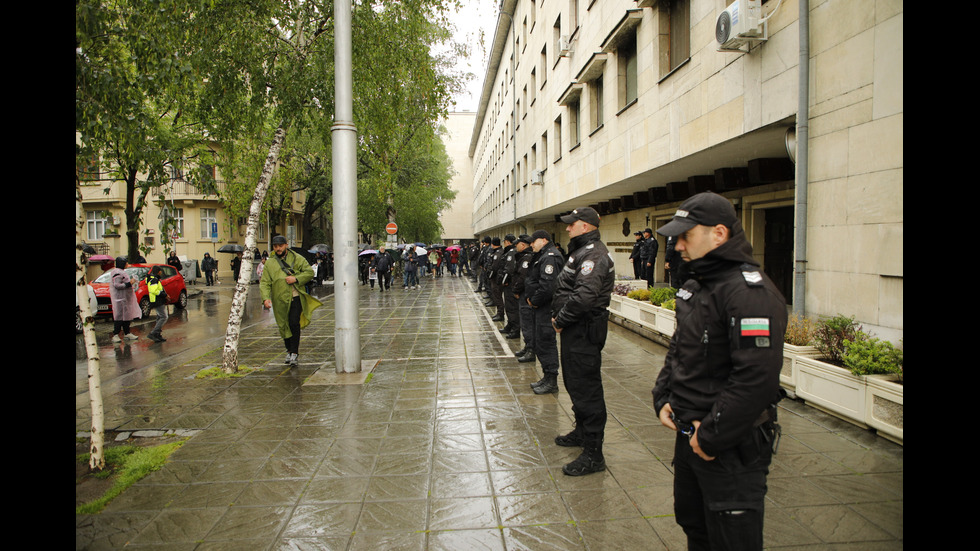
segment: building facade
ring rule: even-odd
[[[811,316],[851,315],[878,336],[897,342],[903,337],[903,7],[901,0],[866,2],[838,0],[768,0],[757,4],[764,23],[739,29],[734,41],[718,42],[719,19],[726,10],[748,12],[749,0],[503,0],[468,152],[473,172],[473,234],[498,235],[547,229],[561,242],[567,239],[557,216],[581,206],[593,206],[603,215],[601,235],[614,254],[619,275],[632,275],[628,260],[635,231],[663,226],[685,198],[700,191],[713,190],[733,201],[760,263],[797,309]],[[661,236],[658,280],[662,281],[665,244]]]

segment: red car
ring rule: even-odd
[[[159,266],[163,271],[163,276],[161,280],[168,297],[168,303],[182,309],[186,307],[188,300],[185,282],[181,274],[172,266],[165,264],[130,264],[124,269],[129,275],[139,281],[139,285],[136,290],[136,296],[144,319],[149,316],[150,310],[150,302],[147,288],[144,278],[152,267]],[[98,314],[112,314],[112,308],[109,288],[111,281],[110,272],[106,272],[90,283],[94,290],[98,303]]]

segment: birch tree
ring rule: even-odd
[[[87,255],[83,252],[82,234],[85,222],[82,205],[82,194],[79,176],[76,168],[76,294],[83,326],[83,335],[87,356],[87,366],[92,423],[90,433],[90,469],[100,471],[105,468],[104,443],[104,410],[101,389],[100,360],[94,327],[95,312],[91,311],[89,300],[85,270]]]

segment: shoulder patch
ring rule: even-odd
[[[743,271],[742,273],[743,277],[748,284],[752,286],[756,286],[762,284],[763,280],[762,275],[757,271]]]
[[[591,243],[586,246],[586,249],[590,249],[594,248],[594,243]]]
[[[552,274],[554,271],[554,266],[550,264],[544,267],[544,272],[547,274]]]
[[[528,269],[529,262],[526,260],[524,260],[522,264],[522,268],[526,269],[527,267]]]
[[[581,266],[581,273],[586,275],[591,273],[594,268],[594,262],[590,260],[584,262]]]
[[[680,298],[685,301],[689,300],[694,294],[689,290],[684,288],[681,288],[676,292],[676,296]]]

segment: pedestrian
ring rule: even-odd
[[[155,342],[165,342],[166,340],[162,335],[162,329],[168,318],[168,314],[167,307],[169,300],[168,296],[161,281],[163,277],[163,269],[159,266],[153,266],[146,275],[144,279],[147,287],[148,296],[150,303],[150,307],[157,315],[156,322],[153,328],[147,337]]]
[[[301,329],[309,324],[313,311],[322,304],[304,290],[304,286],[313,278],[313,271],[306,259],[289,249],[287,238],[280,234],[272,238],[273,253],[264,270],[259,284],[264,308],[272,308],[280,333],[286,348],[286,364],[294,367],[298,365],[298,353]]]
[[[138,282],[125,271],[127,264],[126,257],[116,257],[115,266],[110,272],[110,298],[113,314],[114,326],[112,339],[113,343],[119,343],[123,340],[138,340],[138,336],[130,332],[131,321],[140,318],[142,313],[137,300],[135,291]],[[123,338],[119,337],[122,332]]]
[[[201,268],[205,275],[206,281],[206,286],[210,286],[214,285],[214,273],[217,269],[217,262],[211,257],[209,253],[205,252],[201,264]]]
[[[659,247],[659,243],[653,235],[653,231],[650,227],[642,231],[644,235],[643,244],[641,250],[641,261],[643,268],[643,277],[647,282],[648,288],[654,287],[655,281],[655,270],[654,265]]]
[[[516,258],[517,254],[516,248],[517,237],[512,234],[507,234],[504,239],[502,273],[500,280],[506,317],[506,323],[500,332],[508,339],[520,338],[520,310],[518,299],[513,292],[513,285],[518,266]]]
[[[642,279],[645,272],[641,264],[641,255],[643,244],[643,233],[638,231],[639,232],[634,232],[635,239],[629,259],[633,267],[634,277],[637,280]]]
[[[264,270],[267,260],[267,256],[262,256],[259,261],[256,267],[256,274],[259,280],[261,280],[261,276]]]
[[[391,271],[394,261],[391,255],[386,249],[385,245],[380,245],[378,253],[373,257],[371,270],[377,275],[380,291],[382,293],[390,289],[391,279]]]
[[[526,302],[526,290],[525,281],[533,258],[534,252],[530,244],[531,240],[530,236],[522,233],[517,239],[515,246],[516,255],[515,260],[517,267],[511,291],[516,298],[519,306],[520,333],[524,341],[524,347],[515,354],[519,362],[534,361],[534,327],[533,310]],[[522,357],[529,355],[530,359],[522,361]]]
[[[461,250],[457,249],[453,249],[452,251],[449,251],[449,258],[448,263],[450,275],[453,277],[458,277],[461,270],[459,267],[460,256]]]
[[[179,272],[183,271],[183,266],[180,260],[175,251],[171,251],[167,259],[167,264],[173,267]]]
[[[559,368],[559,359],[555,329],[551,320],[551,307],[558,276],[564,263],[564,259],[551,241],[551,235],[546,230],[538,230],[531,234],[531,245],[534,252],[534,257],[525,280],[525,301],[533,309],[534,343],[534,355],[527,359],[519,359],[521,363],[537,361],[541,363],[543,377],[530,386],[536,394],[558,393],[557,379]]]
[[[413,245],[406,248],[407,253],[403,255],[405,260],[404,271],[404,282],[403,289],[415,289],[418,285],[418,279],[417,275],[418,269],[418,265],[417,256]]]
[[[674,450],[674,517],[687,536],[689,549],[761,549],[767,473],[778,432],[776,405],[782,395],[779,379],[787,315],[785,299],[761,270],[731,203],[720,195],[705,191],[683,202],[670,222],[658,230],[661,235],[677,237],[675,248],[685,261],[678,276],[685,281],[677,293],[677,327],[654,388],[653,401],[660,423],[677,432]]]
[[[243,253],[238,251],[232,259],[232,267],[234,279],[236,285],[239,280]]]
[[[562,218],[570,238],[568,259],[558,278],[557,286],[552,304],[552,319],[556,332],[561,335],[561,367],[565,388],[571,398],[575,427],[570,433],[556,437],[555,441],[559,446],[584,448],[581,455],[561,469],[565,475],[580,476],[605,470],[605,464],[602,448],[607,414],[601,378],[601,352],[605,344],[608,328],[608,310],[615,278],[614,262],[606,246],[600,239],[598,213],[590,207],[576,209]]]

